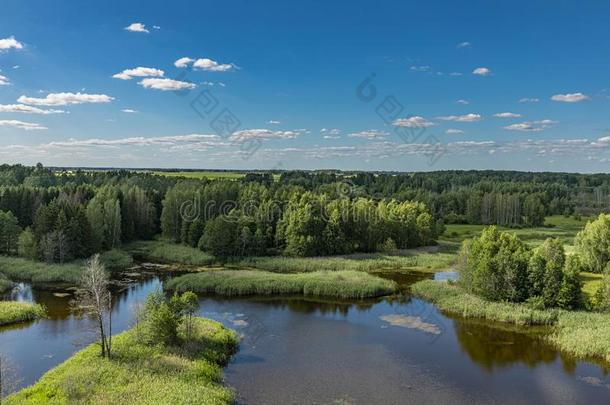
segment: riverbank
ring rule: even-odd
[[[38,319],[45,316],[45,309],[40,305],[27,302],[5,301],[0,301],[0,326],[5,325]]]
[[[233,403],[234,393],[222,384],[222,367],[236,350],[237,340],[235,333],[214,321],[196,317],[191,341],[179,347],[147,346],[140,341],[136,328],[113,337],[113,353],[110,359],[100,358],[98,345],[92,344],[45,374],[36,384],[6,398],[6,404],[67,403],[101,403],[146,404],[168,403],[177,404],[198,403],[214,405]]]
[[[563,351],[580,358],[598,359],[610,363],[610,341],[603,336],[610,336],[610,314],[596,313],[581,311],[569,311],[553,309],[547,310],[535,310],[528,307],[524,304],[517,304],[497,302],[491,302],[467,293],[458,286],[445,282],[426,280],[412,284],[411,290],[414,295],[432,302],[441,310],[467,318],[478,318],[493,321],[506,322],[525,327],[532,325],[550,325],[550,333],[545,334],[542,338]]]
[[[364,272],[352,271],[323,271],[292,274],[285,274],[253,270],[221,270],[187,274],[171,279],[165,285],[166,289],[180,292],[188,291],[229,296],[250,295],[297,295],[327,297],[345,299],[360,299],[377,297],[391,294],[397,291],[398,286],[394,281],[383,279]]]

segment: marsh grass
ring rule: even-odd
[[[363,272],[353,271],[323,271],[293,274],[284,274],[253,270],[222,270],[188,274],[170,280],[165,284],[166,289],[180,292],[189,291],[230,296],[247,295],[297,295],[327,297],[343,299],[360,299],[376,297],[391,294],[397,290],[397,284],[393,281],[380,278]]]
[[[501,322],[506,322],[518,325],[553,325],[557,320],[558,310],[535,310],[524,305],[501,302],[491,302],[467,293],[457,286],[449,283],[430,280],[424,280],[411,285],[411,290],[414,295],[421,297],[432,302],[442,310],[467,318],[472,317]]]
[[[4,292],[8,291],[13,288],[13,282],[10,281],[6,276],[1,273],[0,274],[0,293],[4,293]]]
[[[188,265],[201,266],[206,266],[213,265],[216,261],[213,256],[198,249],[192,247],[159,240],[153,241],[139,241],[128,244],[123,247],[125,251],[137,258],[143,260],[174,264],[176,263]]]
[[[9,280],[30,282],[35,285],[42,286],[53,283],[64,283],[74,285],[79,282],[84,267],[82,262],[78,261],[62,264],[49,264],[16,257],[0,256],[0,274]]]
[[[504,303],[487,301],[467,293],[457,286],[444,282],[426,280],[413,284],[412,291],[415,295],[430,301],[444,311],[468,318],[476,318],[509,323],[522,326],[529,325],[551,325],[549,331],[541,337],[563,351],[579,358],[603,360],[610,363],[610,340],[606,338],[610,335],[610,313],[596,313],[581,311],[570,311],[554,309],[548,310],[534,310],[523,304]]]
[[[195,318],[195,326],[192,340],[178,347],[150,346],[142,344],[136,328],[113,337],[113,356],[109,359],[99,357],[99,347],[93,344],[77,353],[63,363],[48,372],[34,385],[6,398],[6,404],[65,404],[69,403],[90,404],[233,404],[233,392],[222,385],[222,365],[226,363],[236,349],[237,339],[234,332],[223,327],[220,323],[202,318]]]
[[[4,325],[21,322],[31,321],[45,316],[45,309],[39,304],[26,302],[6,301],[0,301],[0,325]]]

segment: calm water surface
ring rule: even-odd
[[[610,403],[610,379],[602,366],[565,357],[535,337],[474,321],[444,316],[430,304],[406,295],[402,297],[361,302],[334,302],[296,298],[263,298],[229,299],[203,297],[200,301],[200,314],[217,320],[234,329],[243,337],[239,351],[225,370],[226,383],[237,391],[240,404],[395,404],[417,403],[450,404],[544,404],[548,403],[603,404]],[[60,297],[51,292],[35,290],[22,283],[8,298],[40,302],[48,307],[49,319],[0,329],[0,351],[9,358],[19,377],[19,386],[31,385],[46,371],[60,363],[94,339],[89,320],[74,317],[69,310],[70,296]],[[113,329],[118,332],[131,327],[134,309],[153,289],[162,288],[163,280],[156,276],[146,276],[115,293]],[[393,276],[404,287],[417,280],[431,275]]]

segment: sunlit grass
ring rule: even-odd
[[[394,281],[383,279],[363,272],[353,271],[325,271],[291,274],[284,274],[253,270],[221,270],[188,274],[171,279],[165,284],[166,289],[180,292],[189,291],[230,296],[249,295],[294,295],[315,296],[348,299],[352,298],[361,299],[388,295],[396,291],[397,285]]]
[[[0,325],[4,325],[8,324],[28,321],[37,319],[45,315],[45,310],[41,305],[27,302],[5,301],[0,301]]]
[[[0,256],[0,274],[13,281],[23,281],[30,282],[36,285],[43,285],[53,283],[63,283],[75,285],[79,282],[84,267],[82,261],[78,261],[62,264],[49,264],[42,262],[34,261],[16,257]]]
[[[583,285],[582,290],[591,297],[593,297],[600,286],[601,286],[603,278],[603,274],[586,272],[580,272],[580,276],[583,281]]]
[[[148,346],[139,341],[137,331],[133,329],[114,337],[111,359],[100,358],[98,345],[94,344],[77,353],[63,363],[46,373],[35,385],[24,389],[6,399],[6,404],[176,404],[233,404],[233,392],[222,384],[222,365],[226,363],[237,346],[236,334],[216,322],[196,317],[192,341],[178,347]]]
[[[142,260],[153,261],[165,263],[193,265],[198,266],[206,266],[211,265],[216,261],[213,256],[196,248],[164,241],[137,241],[124,246],[123,249],[132,255]]]
[[[491,302],[467,293],[458,286],[443,282],[426,280],[413,284],[412,291],[415,295],[430,301],[444,311],[465,317],[478,318],[493,321],[506,322],[519,325],[552,325],[548,334],[543,335],[543,338],[561,350],[581,358],[593,358],[610,361],[610,340],[606,338],[610,333],[610,313],[596,313],[581,311],[569,311],[556,309],[542,310],[534,310],[522,304]]]

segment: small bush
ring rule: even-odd
[[[106,269],[113,271],[123,270],[132,266],[133,264],[133,257],[129,254],[121,250],[116,249],[112,249],[101,254],[100,259],[101,263],[105,266]]]

